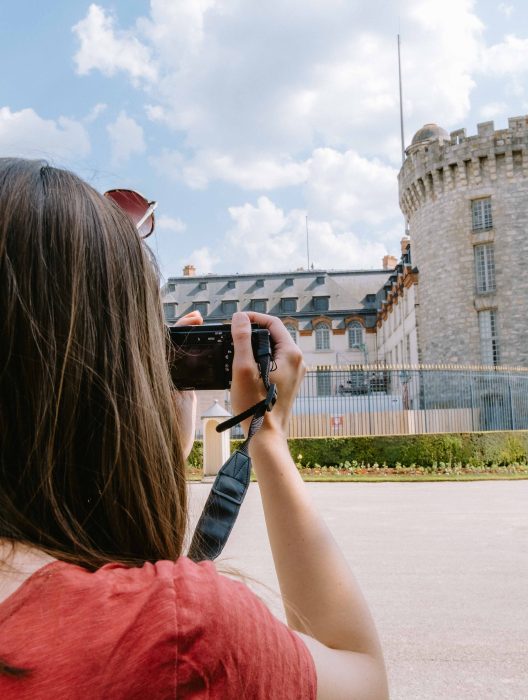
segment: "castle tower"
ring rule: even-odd
[[[464,128],[449,134],[435,124],[427,124],[417,132],[406,152],[406,158],[399,174],[400,206],[409,223],[413,260],[420,273],[417,319],[422,361],[426,363],[443,363],[528,366],[528,275],[524,267],[528,260],[528,116],[511,118],[507,129],[495,130],[493,122],[479,123],[477,135],[468,137]]]

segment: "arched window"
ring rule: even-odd
[[[315,350],[330,350],[330,326],[326,323],[319,323],[315,329]]]
[[[357,348],[363,344],[363,330],[362,326],[359,322],[355,321],[350,323],[348,327],[348,342],[349,348]]]
[[[297,330],[295,326],[291,324],[286,324],[285,326],[289,333],[295,343],[297,343]]]

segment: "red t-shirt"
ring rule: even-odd
[[[162,561],[137,568],[108,565],[93,573],[63,562],[54,562],[40,569],[0,606],[0,659],[12,665],[33,670],[29,676],[22,678],[0,677],[0,697],[4,700],[117,699],[206,698],[213,700],[270,700],[311,699],[316,697],[316,675],[311,655],[300,638],[271,614],[263,603],[244,585],[219,574],[211,562],[195,564],[183,556],[176,562]]]

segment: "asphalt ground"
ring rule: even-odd
[[[528,480],[458,483],[310,483],[305,485],[342,548],[370,604],[384,647],[393,700],[528,700]],[[248,582],[278,616],[284,620],[257,485],[252,483],[238,519],[220,562],[250,577]],[[191,484],[191,521],[196,520],[211,484]]]

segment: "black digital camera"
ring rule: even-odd
[[[198,390],[227,389],[231,386],[234,350],[230,324],[208,324],[204,325],[177,326],[169,327],[171,346],[169,361],[171,376],[175,386],[182,390],[194,389]],[[268,330],[259,328],[257,324],[252,324],[251,338],[254,357],[256,362],[258,357],[265,354],[271,354],[270,335]]]

